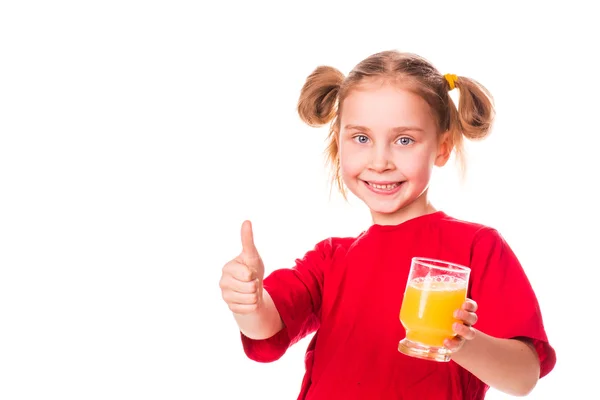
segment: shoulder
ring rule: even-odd
[[[476,282],[483,278],[497,280],[502,280],[510,276],[512,281],[523,280],[522,278],[526,279],[523,268],[519,259],[505,238],[496,227],[484,224],[447,217],[446,223],[455,238],[455,243],[462,243],[462,250],[469,253],[464,255],[467,263],[471,269],[472,275],[472,279]],[[460,239],[455,237],[460,236]]]
[[[329,237],[317,243],[312,251],[318,251],[321,253],[333,256],[333,254],[340,252],[346,253],[356,242],[360,240],[362,234],[355,237]]]
[[[466,232],[475,235],[483,232],[484,233],[490,231],[496,231],[493,227],[477,222],[471,220],[463,219],[458,218],[444,213],[442,217],[439,220],[439,224],[443,227],[450,229],[456,230],[458,232]]]
[[[445,214],[439,219],[440,229],[447,231],[454,235],[470,241],[475,245],[498,243],[505,243],[504,239],[500,232],[494,227],[485,224],[464,219],[461,219]]]
[[[327,261],[331,261],[335,258],[341,255],[345,255],[352,246],[360,239],[361,235],[354,237],[338,237],[334,236],[328,237],[319,241],[311,248],[300,257],[296,259],[296,265],[304,264],[308,262],[314,263],[316,262],[321,264]]]

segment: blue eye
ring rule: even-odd
[[[367,136],[363,135],[358,135],[354,137],[355,138],[353,139],[359,143],[363,144],[368,143],[369,139]]]
[[[402,145],[405,146],[407,146],[414,142],[414,140],[408,137],[400,137],[397,142]]]

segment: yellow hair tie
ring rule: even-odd
[[[450,90],[453,90],[455,88],[455,84],[458,79],[458,76],[454,74],[445,74],[444,76],[448,83],[450,88]]]

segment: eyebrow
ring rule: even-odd
[[[420,132],[424,132],[424,130],[418,127],[414,126],[403,126],[399,127],[395,127],[391,129],[392,132],[398,134],[403,133],[409,131]],[[370,132],[370,129],[366,127],[358,125],[349,125],[351,124],[344,126],[344,129],[349,130],[358,130],[363,131]]]

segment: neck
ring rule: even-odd
[[[424,215],[433,213],[437,211],[428,200],[427,196],[427,192],[425,192],[414,201],[393,213],[385,214],[371,212],[373,224],[382,225],[399,225],[411,219]]]

